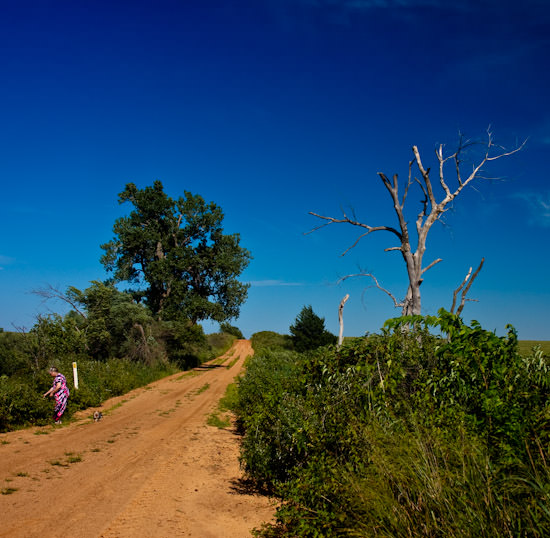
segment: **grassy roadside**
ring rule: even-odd
[[[231,422],[231,415],[238,399],[238,386],[237,384],[238,378],[236,378],[234,383],[232,383],[228,386],[224,395],[218,403],[216,410],[211,413],[207,419],[207,424],[214,427],[221,428],[226,428],[230,426]]]

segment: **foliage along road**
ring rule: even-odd
[[[191,372],[174,375],[107,402],[103,406],[104,419],[96,423],[91,419],[94,409],[81,413],[75,421],[63,426],[35,428],[0,434],[0,511],[1,517],[0,536],[27,538],[60,535],[86,538],[190,536],[200,538],[242,538],[250,535],[251,529],[272,518],[274,510],[269,499],[247,492],[241,480],[238,459],[238,438],[230,428],[220,429],[206,425],[206,418],[214,409],[228,386],[243,368],[245,358],[253,353],[249,340],[238,340],[224,356]]]

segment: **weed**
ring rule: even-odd
[[[235,408],[236,402],[238,397],[237,394],[237,385],[234,382],[227,387],[225,394],[218,403],[217,410],[210,414],[207,420],[208,425],[222,429],[230,426],[231,422],[228,412]]]
[[[195,394],[198,395],[206,391],[211,386],[209,385],[211,384],[207,383],[198,389],[197,390]]]
[[[14,493],[19,490],[16,488],[9,487],[7,488],[2,488],[1,490],[1,494],[4,495],[9,495]]]
[[[226,368],[229,369],[233,367],[239,359],[239,357],[235,357],[230,363],[226,365]]]
[[[201,371],[193,370],[188,372],[187,372],[176,378],[176,381],[179,381],[185,378],[191,377],[195,377],[202,374],[203,372]]]
[[[29,477],[29,474],[25,472],[20,472],[15,475],[18,477]]]
[[[230,419],[226,416],[221,417],[217,412],[214,412],[208,416],[207,423],[208,425],[222,429],[230,426]]]

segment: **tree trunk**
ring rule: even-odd
[[[343,342],[343,332],[344,328],[343,319],[343,312],[344,306],[346,302],[349,298],[349,294],[346,294],[346,295],[342,300],[339,306],[338,312],[340,331],[339,329],[338,349],[340,348]]]

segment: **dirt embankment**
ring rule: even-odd
[[[192,536],[198,538],[243,538],[249,536],[251,529],[272,518],[275,509],[269,499],[246,491],[242,483],[238,460],[238,438],[231,429],[220,429],[206,425],[206,418],[216,407],[227,386],[242,369],[245,358],[253,353],[249,341],[239,339],[226,355],[192,372],[172,376],[105,403],[102,409],[105,418],[95,424],[91,418],[93,409],[81,414],[77,421],[57,427],[34,428],[0,435],[0,486],[4,494],[0,496],[0,536],[28,538],[57,535],[84,538]]]

